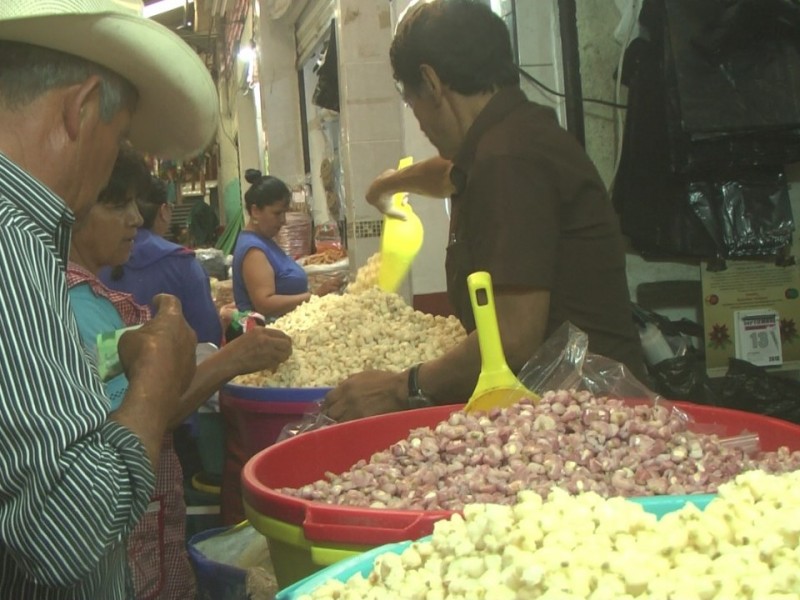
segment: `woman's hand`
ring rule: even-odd
[[[219,310],[219,314],[222,324],[223,332],[230,325],[237,310],[236,302],[234,302],[223,305]]]
[[[344,282],[344,275],[335,275],[330,277],[326,277],[315,290],[314,294],[320,296],[324,296],[328,294],[338,292],[341,288]]]
[[[292,352],[292,345],[291,338],[280,330],[268,327],[255,327],[225,345],[223,349],[231,361],[235,361],[237,374],[242,375],[266,369],[273,371],[290,357]]]

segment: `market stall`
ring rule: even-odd
[[[250,525],[266,539],[270,565],[281,591],[279,598],[396,597],[399,589],[413,590],[421,579],[442,590],[441,598],[460,598],[495,584],[503,572],[504,598],[556,597],[568,587],[580,598],[653,597],[667,587],[655,573],[683,573],[690,555],[699,565],[694,575],[710,598],[761,596],[724,596],[734,590],[750,590],[745,578],[714,579],[720,564],[741,560],[741,539],[752,531],[754,516],[772,506],[759,500],[756,508],[729,508],[768,474],[792,473],[800,464],[800,426],[759,415],[650,397],[626,398],[614,393],[547,391],[538,405],[527,400],[507,409],[469,415],[453,405],[383,415],[336,425],[314,424],[314,401],[309,402],[311,430],[253,450],[241,473],[243,506]],[[275,372],[246,376],[235,383],[239,396],[284,393],[288,390],[324,390],[367,366],[397,369],[444,352],[465,335],[455,324],[415,312],[398,300],[374,287],[377,257],[362,269],[347,294],[312,301],[285,317],[280,325],[290,331],[297,344],[294,356]],[[674,541],[669,563],[658,562],[644,575],[608,559],[608,567],[582,564],[578,577],[557,562],[543,562],[530,573],[504,571],[511,558],[504,553],[507,546],[536,556],[563,556],[568,542],[543,535],[525,543],[533,524],[533,507],[552,507],[551,531],[573,531],[579,510],[622,523],[580,541],[580,547],[610,545],[618,555],[624,538],[628,553],[679,523],[699,532],[713,531],[723,509],[751,515],[736,527],[726,521],[723,537],[701,544],[691,536]],[[778,549],[796,534],[782,529],[769,538],[776,545],[753,570],[789,568]],[[429,572],[462,546],[471,550],[451,576],[438,580]],[[760,578],[752,589],[798,592],[796,580],[782,576]],[[486,523],[487,514],[506,523],[497,530],[509,539],[500,541]],[[469,593],[452,582],[467,578],[461,567],[474,575]],[[410,335],[414,356],[401,352],[403,335]],[[331,348],[348,348],[348,363],[337,359]],[[720,540],[740,540],[725,546],[726,553],[718,553]],[[775,489],[794,479],[775,478]],[[618,380],[609,390],[625,389]],[[471,544],[455,541],[466,534]],[[591,569],[606,570],[604,579]]]

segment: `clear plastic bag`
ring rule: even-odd
[[[216,528],[195,534],[187,544],[188,553],[199,584],[198,600],[234,600],[262,598],[274,598],[279,588],[271,561],[270,551],[265,537],[245,521],[233,527]]]
[[[667,407],[686,422],[688,429],[694,433],[715,434],[720,436],[720,442],[727,446],[744,448],[748,453],[759,451],[758,435],[746,430],[735,436],[727,435],[727,428],[713,423],[698,423],[672,402],[653,391],[631,374],[626,366],[609,358],[589,352],[589,336],[567,321],[551,335],[519,372],[518,378],[528,389],[539,394],[552,390],[568,389],[586,390],[597,396],[611,396],[622,399],[629,404],[653,403]]]
[[[566,389],[585,390],[596,396],[610,396],[618,398],[632,405],[647,403],[659,404],[665,406],[687,423],[687,428],[694,433],[715,434],[720,436],[720,442],[726,446],[741,447],[748,452],[756,452],[759,448],[758,435],[746,431],[734,436],[727,435],[728,431],[720,425],[712,423],[699,423],[669,400],[653,391],[635,377],[623,364],[588,351],[588,335],[570,322],[566,322],[553,333],[522,368],[518,376],[519,380],[530,390],[539,394],[552,390]]]
[[[194,250],[196,258],[209,276],[222,280],[227,277],[226,255],[220,250],[215,248],[198,248]]]
[[[312,409],[306,412],[301,420],[287,424],[282,429],[275,443],[277,443],[305,432],[314,430],[337,423],[335,421],[321,412],[322,400],[315,402]]]
[[[552,390],[567,389],[586,390],[595,395],[607,395],[629,399],[640,399],[655,402],[667,402],[664,398],[654,392],[636,378],[623,364],[588,351],[588,335],[570,322],[565,322],[539,348],[518,374],[520,381],[530,390],[539,394]]]

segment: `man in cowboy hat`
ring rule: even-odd
[[[118,350],[131,386],[121,406],[110,415],[97,372],[85,356],[68,302],[64,274],[72,224],[86,214],[108,179],[121,142],[128,139],[141,150],[176,159],[201,151],[216,130],[217,100],[213,82],[201,59],[171,31],[141,17],[141,0],[1,0],[0,5],[0,311],[0,445],[4,450],[0,475],[0,598],[78,598],[105,599],[131,597],[125,557],[125,538],[146,509],[155,483],[153,473],[164,432],[187,415],[178,400],[194,373],[195,336],[182,317],[179,301],[169,295],[159,298],[157,316],[146,325],[121,337]]]

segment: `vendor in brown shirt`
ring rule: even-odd
[[[487,7],[471,0],[437,0],[412,6],[400,22],[389,53],[395,77],[404,99],[440,156],[398,171],[388,170],[374,181],[367,194],[368,201],[392,217],[390,195],[400,190],[453,200],[446,264],[448,294],[458,317],[471,335],[444,356],[401,373],[374,371],[353,375],[328,394],[323,408],[332,419],[345,420],[436,403],[465,400],[472,394],[480,369],[480,354],[465,278],[474,271],[488,271],[492,276],[498,320],[505,353],[510,367],[517,372],[550,334],[567,320],[588,334],[590,351],[622,362],[639,378],[645,373],[640,342],[633,320],[626,279],[624,247],[616,216],[596,168],[577,141],[559,125],[553,110],[529,101],[519,87],[519,74],[513,61],[509,34],[502,20]]]

